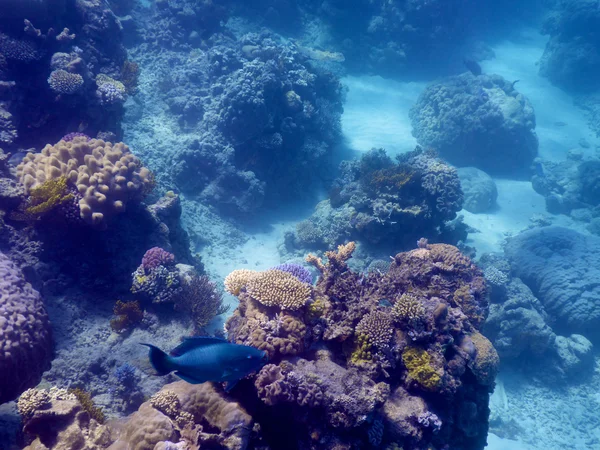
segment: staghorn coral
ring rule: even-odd
[[[300,280],[290,273],[275,269],[271,269],[264,272],[259,273],[251,278],[246,285],[246,292],[253,298],[265,306],[276,307],[283,310],[296,310],[303,307],[311,297],[312,290],[310,286]]]
[[[17,176],[28,194],[35,188],[47,181],[67,176],[67,182],[76,188],[81,197],[79,204],[81,218],[87,223],[100,228],[105,228],[110,217],[125,210],[127,202],[141,200],[153,185],[153,178],[149,170],[142,166],[138,158],[133,155],[125,144],[121,143],[114,144],[96,139],[87,140],[82,137],[76,137],[70,142],[60,141],[54,146],[48,145],[38,154],[28,154],[17,167]]]

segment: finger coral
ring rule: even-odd
[[[69,141],[60,141],[54,146],[48,145],[38,154],[28,154],[17,167],[17,176],[28,194],[35,188],[50,180],[66,177],[69,185],[74,186],[81,197],[79,201],[80,216],[85,222],[100,228],[105,228],[110,217],[124,211],[128,202],[141,200],[153,185],[153,177],[149,170],[143,166],[137,157],[133,155],[125,144],[121,143],[114,144],[97,139],[87,140],[83,137],[76,137]]]

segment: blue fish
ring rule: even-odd
[[[225,389],[228,393],[238,381],[251,373],[260,369],[267,361],[267,353],[250,346],[233,344],[223,339],[211,337],[192,337],[186,339],[177,347],[168,354],[152,344],[141,344],[149,347],[149,358],[152,365],[159,375],[163,376],[175,371],[175,375],[191,384],[200,384],[208,381],[219,382],[227,382]]]

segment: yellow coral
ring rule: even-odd
[[[284,309],[295,310],[304,306],[310,298],[312,293],[312,286],[302,282],[292,274],[274,269],[266,271],[256,274],[246,283],[246,292],[253,298],[265,306],[275,306]]]
[[[87,223],[104,228],[107,217],[124,211],[126,203],[131,200],[141,199],[153,183],[153,178],[149,170],[142,165],[139,159],[130,152],[128,147],[122,143],[114,144],[97,139],[88,140],[84,137],[77,137],[70,141],[59,141],[55,146],[47,145],[39,154],[27,154],[17,168],[17,175],[26,192],[31,194],[35,188],[50,180],[55,180],[65,176],[66,183],[74,186],[82,197],[79,201],[80,215]]]
[[[64,175],[58,178],[48,180],[32,189],[29,194],[29,204],[25,211],[28,216],[40,216],[50,211],[56,207],[74,198],[73,194],[68,192],[67,179]]]
[[[356,346],[350,358],[351,362],[356,364],[362,361],[372,361],[372,354],[371,350],[372,346],[370,340],[368,336],[364,334],[357,334],[356,339]]]
[[[427,351],[423,349],[415,347],[409,347],[402,353],[402,359],[408,371],[408,375],[414,380],[418,382],[421,386],[427,390],[432,391],[436,390],[441,384],[441,377],[431,365],[431,357]]]
[[[226,291],[233,295],[238,296],[242,288],[244,288],[251,279],[256,276],[259,272],[251,270],[245,269],[240,269],[232,271],[225,279],[224,282],[224,286]]]
[[[98,423],[103,424],[106,420],[104,413],[100,407],[96,406],[91,397],[89,393],[79,388],[76,388],[68,391],[75,396],[81,405],[84,411],[86,411],[92,419],[96,420]]]

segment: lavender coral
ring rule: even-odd
[[[25,279],[22,273],[9,258],[0,252],[0,404],[14,399],[26,389],[36,385],[40,380],[43,371],[49,368],[50,361],[52,354],[52,341],[50,324],[40,296]]]
[[[174,255],[161,248],[155,247],[146,251],[140,265],[132,275],[132,283],[131,292],[140,294],[149,299],[154,303],[160,303],[173,302],[181,292],[182,290],[179,274],[174,262]]]

